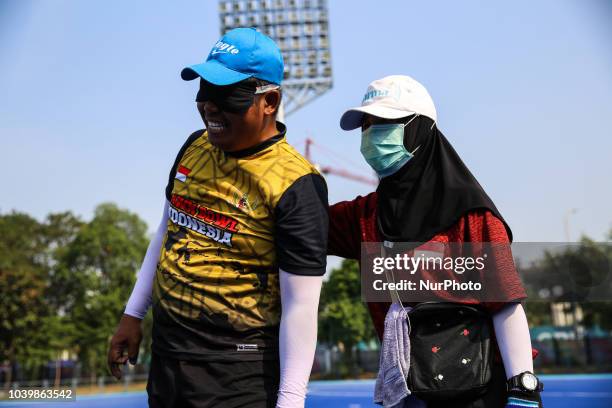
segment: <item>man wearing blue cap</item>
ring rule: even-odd
[[[318,299],[326,262],[328,219],[326,183],[316,169],[285,141],[285,125],[275,120],[281,97],[280,88],[284,65],[279,49],[271,39],[251,28],[239,28],[229,32],[216,43],[204,63],[185,68],[180,74],[184,80],[200,79],[200,88],[195,101],[207,128],[193,133],[180,150],[170,173],[162,222],[148,249],[132,294],[109,349],[109,366],[114,377],[121,378],[121,366],[128,361],[135,363],[141,338],[141,320],[153,302],[153,354],[147,388],[150,407],[302,407],[315,350]]]

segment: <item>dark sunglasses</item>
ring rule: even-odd
[[[248,79],[228,86],[217,86],[200,78],[200,88],[196,97],[196,102],[213,102],[220,110],[232,113],[245,113],[253,103],[255,95],[264,93],[271,90],[280,88],[277,84],[271,84],[259,85],[257,81],[252,79]]]

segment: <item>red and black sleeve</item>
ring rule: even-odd
[[[328,254],[350,259],[360,259],[361,238],[360,223],[361,218],[360,211],[365,197],[358,197],[351,201],[343,201],[335,204],[329,207],[329,227]]]
[[[465,242],[492,243],[491,249],[494,256],[488,258],[487,263],[492,266],[488,270],[495,271],[495,275],[487,277],[491,290],[495,290],[495,297],[500,300],[496,302],[484,302],[483,304],[491,313],[495,313],[509,303],[520,302],[527,297],[524,287],[515,266],[510,247],[510,241],[504,223],[489,210],[479,210],[468,213],[465,218],[464,231]]]

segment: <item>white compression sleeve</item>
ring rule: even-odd
[[[304,408],[307,386],[314,359],[317,336],[317,320],[319,299],[323,276],[305,276],[293,274],[280,270],[280,283],[282,310],[279,341],[280,365],[280,383],[276,408]]]
[[[161,221],[157,230],[150,243],[140,269],[137,275],[137,279],[125,309],[124,313],[131,316],[141,319],[145,317],[152,300],[152,288],[162,243],[166,233],[168,217],[169,202],[166,200]]]
[[[533,367],[532,350],[529,329],[527,319],[523,308],[520,303],[514,303],[503,308],[493,316],[493,320],[496,337],[504,365],[506,375],[508,379],[521,373],[527,371],[533,372]]]

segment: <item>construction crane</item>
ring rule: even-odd
[[[378,180],[373,178],[360,175],[353,173],[343,169],[337,168],[330,166],[321,166],[317,165],[320,172],[326,175],[330,174],[334,175],[355,181],[374,186],[378,186]],[[311,157],[311,146],[319,147],[321,146],[316,145],[312,139],[306,137],[305,144],[305,157],[307,160],[312,162]]]

